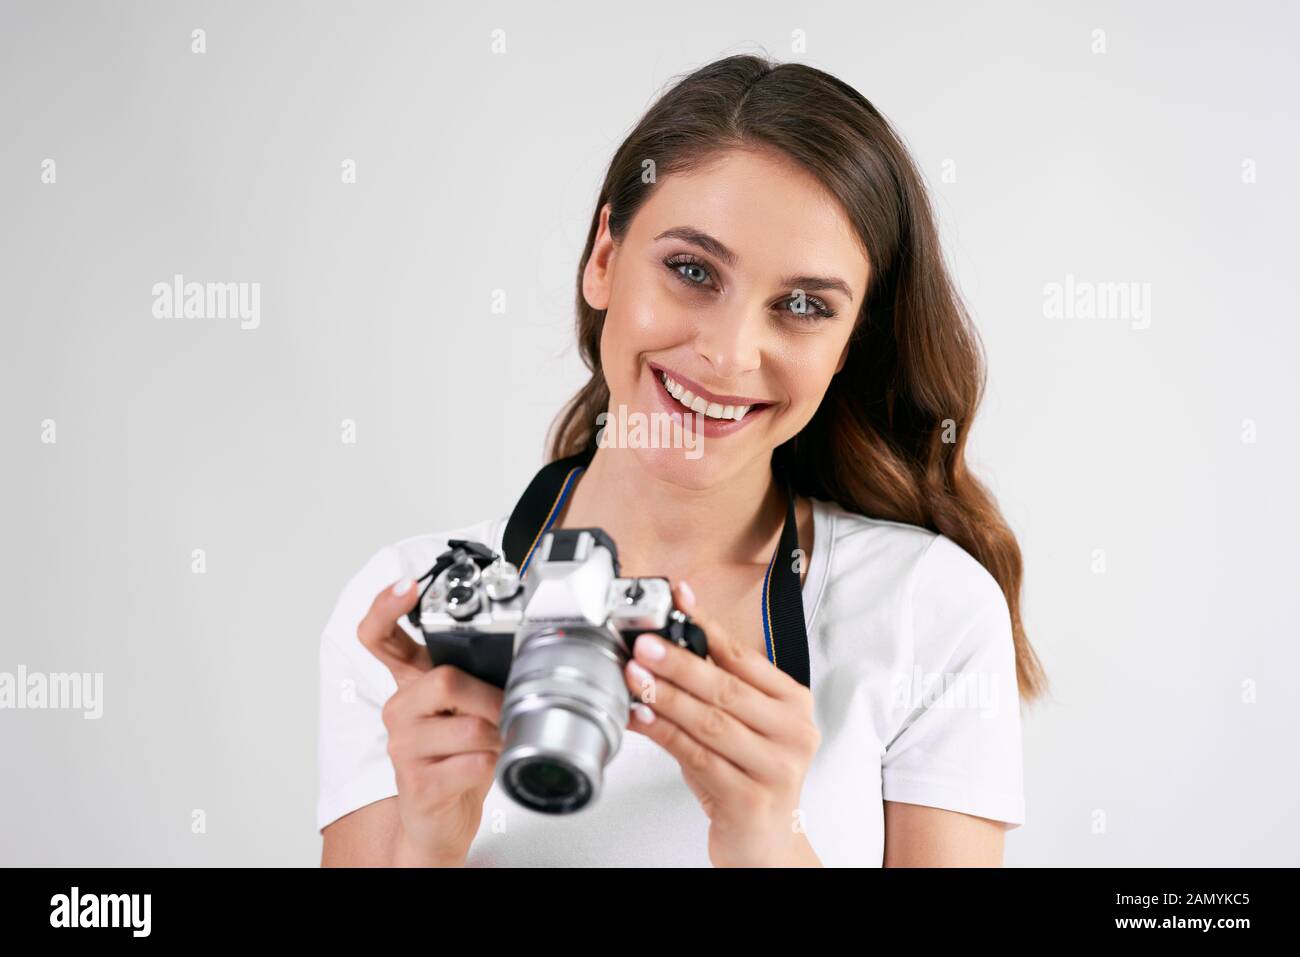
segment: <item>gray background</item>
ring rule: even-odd
[[[951,260],[990,353],[990,384],[971,457],[998,497],[1026,552],[1026,625],[1054,681],[1055,699],[1024,719],[1028,823],[1008,838],[1007,864],[1252,865],[1300,863],[1295,732],[1297,520],[1296,249],[1298,142],[1292,44],[1300,18],[1290,4],[1050,4],[723,3],[661,8],[649,4],[63,3],[5,1],[0,17],[0,255],[3,319],[2,670],[103,672],[103,719],[62,711],[0,711],[0,862],[14,864],[316,864],[317,642],[340,586],[379,545],[504,513],[539,462],[550,416],[585,377],[572,344],[573,277],[602,173],[616,146],[669,79],[727,53],[762,52],[827,69],[858,88],[898,126],[930,181]],[[178,272],[193,280],[262,283],[261,327],[242,331],[236,319],[155,319],[150,287]],[[1046,319],[1043,288],[1070,275],[1085,281],[1150,283],[1153,321]],[[194,27],[207,30],[207,53],[189,52]],[[340,163],[356,160],[357,184],[340,184]],[[194,548],[206,549],[207,574],[190,573]],[[356,420],[357,444],[341,442],[341,420]],[[57,161],[57,184],[40,183],[44,159]],[[45,418],[57,421],[57,444],[39,441]],[[207,833],[191,833],[192,810],[206,812]],[[506,53],[491,53],[492,30],[505,30]],[[1257,183],[1242,183],[1242,161],[1256,163]],[[491,312],[493,290],[505,290],[506,313]],[[1106,31],[1106,53],[1092,53],[1094,29]]]

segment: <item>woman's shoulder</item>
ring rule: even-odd
[[[816,619],[827,632],[823,637],[830,664],[848,663],[857,666],[865,655],[884,653],[878,661],[905,670],[916,667],[935,672],[976,670],[1006,675],[1014,687],[1015,655],[1009,607],[998,581],[973,555],[944,534],[915,525],[861,515],[831,503],[820,503],[824,527],[830,529],[825,587]]]
[[[852,592],[867,589],[876,594],[891,593],[900,601],[934,611],[945,609],[953,616],[969,617],[1000,608],[1005,612],[1006,604],[1002,589],[991,573],[969,552],[948,536],[918,525],[863,515],[830,501],[815,499],[814,506],[821,510],[830,538],[828,559],[832,580],[838,580],[838,590]]]
[[[925,549],[938,534],[923,527],[899,521],[873,517],[848,509],[834,501],[813,497],[811,501],[833,530],[832,535],[837,543],[847,542],[851,548],[873,547],[910,550]]]

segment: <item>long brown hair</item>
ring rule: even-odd
[[[690,170],[730,149],[775,150],[795,160],[837,197],[868,252],[871,275],[843,369],[832,378],[822,402],[806,428],[779,449],[796,490],[866,516],[914,524],[946,535],[978,560],[998,582],[1009,606],[1021,700],[1032,701],[1047,691],[1046,675],[1024,632],[1020,611],[1022,561],[1019,546],[990,493],[967,469],[964,453],[968,432],[982,394],[985,374],[982,348],[946,267],[931,206],[914,162],[887,121],[860,93],[834,76],[800,63],[781,64],[752,55],[736,55],[713,62],[681,79],[660,97],[619,147],[604,179],[577,275],[577,329],[580,354],[593,376],[556,417],[548,446],[553,460],[594,446],[593,422],[608,408],[609,393],[600,364],[600,341],[606,312],[589,307],[582,293],[582,278],[597,235],[602,206],[610,202],[609,231],[618,242],[659,177]],[[654,178],[643,178],[646,160],[653,160]]]

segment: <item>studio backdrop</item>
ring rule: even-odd
[[[574,345],[575,272],[603,173],[618,142],[671,80],[723,55],[753,52],[820,67],[858,88],[900,131],[927,179],[954,274],[988,353],[988,390],[970,442],[971,465],[995,494],[1025,553],[1024,621],[1053,691],[1023,715],[1026,824],[1007,836],[1008,865],[1264,865],[1300,860],[1293,681],[1297,666],[1299,323],[1294,290],[1300,137],[1295,116],[1297,8],[1283,3],[706,3],[685,8],[611,3],[7,2],[0,9],[0,434],[3,438],[0,670],[11,691],[0,711],[0,863],[40,865],[315,864],[320,633],[343,584],[383,544],[504,514],[541,463],[551,419],[587,376]],[[221,286],[216,308],[184,309],[186,283]]]

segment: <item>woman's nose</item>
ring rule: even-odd
[[[701,324],[696,337],[696,348],[700,356],[705,359],[719,379],[732,379],[759,368],[765,317],[751,306],[745,305],[713,313]]]

